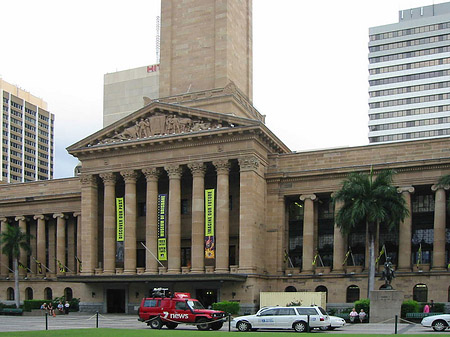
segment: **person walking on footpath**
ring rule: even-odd
[[[355,318],[358,317],[358,313],[357,313],[355,308],[353,308],[349,315],[350,317],[350,322],[353,323],[355,322]]]
[[[69,309],[70,305],[68,301],[66,301],[64,305],[64,310],[66,315],[70,314],[69,313]]]
[[[424,308],[423,309],[423,313],[429,313],[430,312],[430,308],[428,304],[425,304]]]
[[[361,309],[360,313],[359,314],[359,319],[362,324],[363,322],[364,321],[366,317],[366,313],[365,313],[364,309]]]

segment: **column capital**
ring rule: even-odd
[[[73,217],[77,217],[81,216],[81,212],[74,212],[73,215]]]
[[[412,186],[402,186],[397,188],[397,192],[400,193],[407,192],[411,194],[415,192],[415,188]]]
[[[206,169],[205,164],[202,162],[196,162],[192,163],[188,163],[187,165],[188,167],[191,171],[193,176],[204,176]]]
[[[9,222],[9,219],[6,217],[0,217],[0,222],[7,223]]]
[[[230,163],[228,159],[220,159],[222,160],[217,160],[213,161],[213,165],[215,166],[217,173],[218,174],[228,174],[229,172],[230,167]]]
[[[45,216],[42,214],[36,214],[38,215],[34,215],[33,218],[35,220],[45,220]]]
[[[317,199],[317,196],[314,194],[302,194],[304,195],[300,195],[299,199],[302,201],[306,201],[304,200],[309,199],[313,201]]]
[[[128,183],[132,182],[130,183],[136,182],[137,176],[138,176],[136,171],[134,170],[123,170],[125,171],[120,171],[120,173],[124,179],[125,182]]]
[[[161,173],[160,169],[155,167],[148,167],[143,169],[142,168],[142,173],[144,174],[147,181],[153,181],[158,180],[159,177]]]
[[[238,158],[238,161],[240,168],[241,171],[247,171],[256,170],[259,166],[260,161],[255,157],[253,156],[246,156],[248,157],[244,157]]]
[[[178,165],[168,165],[163,168],[167,171],[167,172],[170,179],[177,179],[181,178],[181,175],[182,171],[180,166]]]
[[[97,177],[94,175],[88,174],[84,174],[80,176],[80,180],[82,185],[89,186],[93,186],[97,184]]]
[[[114,185],[116,181],[116,175],[112,172],[105,172],[107,173],[102,173],[99,175],[105,185]]]
[[[438,190],[442,189],[443,190],[449,190],[450,188],[450,186],[449,185],[445,185],[435,184],[436,185],[432,185],[431,190],[435,192]]]
[[[24,216],[16,216],[15,219],[15,221],[25,221],[28,219]]]
[[[55,218],[67,219],[67,216],[65,214],[61,213],[55,213],[54,215],[53,213],[53,218],[57,219]]]

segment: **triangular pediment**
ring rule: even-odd
[[[104,128],[67,148],[69,153],[85,148],[93,148],[117,145],[126,142],[135,142],[167,139],[188,134],[205,133],[212,133],[225,130],[258,125],[261,123],[254,120],[221,113],[217,113],[204,110],[186,107],[178,105],[157,102],[153,102],[114,123]]]

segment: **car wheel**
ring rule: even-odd
[[[307,324],[304,322],[298,322],[294,324],[293,327],[296,332],[305,332],[306,330]]]
[[[197,322],[197,326],[198,330],[202,331],[206,331],[209,330],[210,326],[206,318],[200,318]]]
[[[242,321],[239,321],[236,326],[237,330],[241,332],[246,332],[250,330],[251,328],[250,324],[246,322]]]
[[[212,323],[211,325],[211,329],[214,330],[220,330],[222,328],[223,324],[223,323],[221,320],[220,322]]]
[[[438,320],[433,322],[432,326],[435,332],[436,331],[443,331],[447,328],[447,324],[445,321],[441,320]]]
[[[161,329],[162,325],[161,319],[158,316],[157,318],[153,318],[150,322],[149,324],[152,329]]]
[[[320,330],[325,331],[330,329],[330,330],[332,329],[328,326],[323,326],[319,328]]]
[[[167,328],[170,329],[174,329],[179,325],[176,323],[166,323]]]

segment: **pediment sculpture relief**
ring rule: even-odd
[[[180,117],[172,114],[170,115],[155,115],[145,118],[140,119],[135,121],[135,124],[122,130],[116,130],[113,136],[103,139],[97,142],[101,144],[115,142],[123,140],[128,140],[148,138],[156,136],[175,134],[179,134],[198,131],[221,128],[224,127],[220,122],[212,121],[194,120],[190,118]]]

